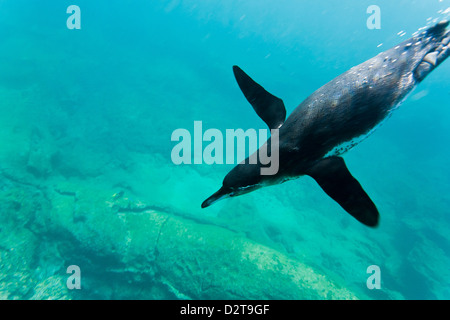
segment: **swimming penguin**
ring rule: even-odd
[[[234,66],[233,71],[238,84],[244,95],[257,113],[270,129],[278,129],[278,141],[268,140],[261,148],[274,149],[272,143],[276,143],[279,154],[278,173],[271,175],[262,175],[260,169],[265,166],[260,160],[255,164],[250,164],[248,158],[233,168],[224,178],[222,187],[202,203],[202,208],[208,207],[218,200],[244,194],[266,186],[277,184],[306,175],[312,177],[328,195],[357,220],[371,228],[379,224],[379,213],[375,205],[355,178],[350,173],[341,155],[352,148],[369,135],[389,116],[418,84],[450,55],[450,31],[445,31],[450,22],[442,21],[411,38],[340,75],[314,92],[297,107],[287,119],[283,101],[268,92],[238,67]]]

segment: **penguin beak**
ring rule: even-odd
[[[204,208],[208,207],[214,203],[225,198],[229,197],[229,195],[226,190],[222,187],[220,189],[208,198],[202,203],[201,207]]]

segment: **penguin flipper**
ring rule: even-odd
[[[345,210],[360,222],[371,227],[377,227],[379,220],[379,213],[375,205],[363,189],[359,183],[351,174],[348,170],[343,159],[340,157],[333,156],[321,160],[308,170],[307,174],[313,178],[329,196],[333,199]]]
[[[271,94],[247,75],[244,71],[237,66],[233,66],[233,71],[237,82],[241,90],[248,101],[252,106],[260,118],[268,125],[270,129],[277,129],[282,126],[286,118],[286,110],[283,101],[279,98]]]

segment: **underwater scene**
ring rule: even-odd
[[[64,1],[0,0],[0,300],[81,299],[217,300],[230,299],[257,300],[352,299],[375,300],[450,299],[450,61],[448,57],[450,0],[315,0],[208,0]],[[256,164],[238,164],[263,146],[278,147],[267,151],[276,173],[263,174],[261,153]],[[237,133],[244,132],[245,147],[239,147]],[[372,63],[351,69],[376,56]],[[346,122],[343,112],[353,120]]]

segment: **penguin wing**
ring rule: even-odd
[[[329,196],[333,199],[345,210],[360,222],[371,227],[377,227],[379,220],[379,214],[377,208],[356,179],[351,174],[348,170],[343,159],[335,156],[322,159],[306,172],[313,178]]]
[[[282,126],[286,118],[286,110],[283,101],[279,98],[271,94],[247,75],[244,71],[237,66],[233,66],[233,71],[238,84],[245,97],[252,106],[260,118],[268,125],[270,129],[277,129]]]

